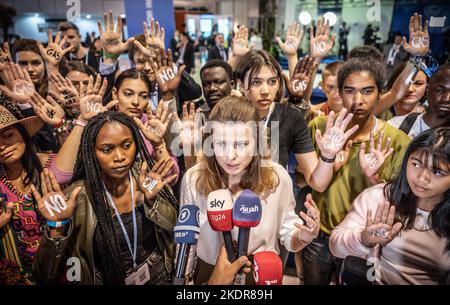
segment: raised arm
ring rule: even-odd
[[[250,47],[248,37],[248,30],[246,26],[242,25],[243,26],[240,26],[233,40],[232,44],[233,50],[232,55],[229,59],[228,62],[233,69],[234,70],[236,69],[241,58],[247,54],[251,51],[252,47]]]
[[[119,102],[113,101],[104,107],[102,104],[102,97],[105,92],[107,84],[106,79],[102,80],[99,74],[97,75],[95,83],[93,77],[90,77],[89,84],[85,91],[82,85],[81,91],[80,106],[80,114],[78,118],[75,122],[75,125],[73,129],[56,157],[54,161],[54,166],[60,171],[69,172],[73,172],[77,157],[82,135],[83,129],[89,120],[95,117],[99,113],[110,109]]]
[[[37,41],[38,46],[42,57],[45,61],[48,75],[51,73],[59,73],[59,65],[63,57],[69,52],[73,51],[73,46],[71,46],[64,48],[66,41],[66,37],[61,38],[61,32],[57,32],[55,39],[53,39],[53,31],[50,29],[48,32],[48,42],[45,48],[40,41]]]
[[[276,40],[279,46],[282,50],[287,58],[288,61],[289,75],[292,76],[298,61],[297,56],[297,51],[302,39],[303,34],[303,30],[298,22],[294,22],[289,25],[286,33],[285,42],[282,41],[280,37],[276,37]]]
[[[428,55],[430,40],[428,30],[428,19],[422,27],[422,16],[416,13],[410,17],[409,32],[409,43],[405,42],[407,38],[403,37],[402,44],[403,48],[413,56],[407,63],[405,67],[396,80],[390,90],[383,94],[375,109],[375,115],[378,115],[391,107],[405,95],[409,87],[414,81],[415,76],[419,70],[416,66],[419,61],[420,63],[420,56]]]
[[[310,30],[310,55],[314,60],[316,66],[312,73],[306,90],[304,96],[304,100],[310,102],[311,97],[315,79],[320,62],[326,57],[328,53],[332,50],[336,36],[334,34],[330,36],[329,29],[329,23],[327,19],[324,20],[318,20],[315,35],[314,34],[314,29],[311,25]]]

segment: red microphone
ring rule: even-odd
[[[253,271],[254,278],[256,285],[282,285],[283,271],[282,262],[278,254],[272,251],[265,251],[264,252],[254,253],[253,264],[254,273]]]
[[[232,240],[231,231],[234,225],[232,216],[233,210],[233,202],[232,197],[229,191],[224,189],[220,189],[212,192],[208,195],[207,202],[207,212],[208,220],[212,229],[216,231],[222,232],[225,246],[227,252],[228,260],[232,263],[236,258],[234,251]]]

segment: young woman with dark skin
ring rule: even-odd
[[[43,120],[35,116],[26,118],[19,121],[5,109],[1,107],[2,123],[3,127],[0,132],[0,152],[1,192],[4,196],[4,205],[0,214],[0,222],[2,227],[0,245],[1,243],[0,260],[6,259],[7,264],[2,264],[5,277],[0,280],[12,283],[16,282],[28,284],[34,283],[35,279],[31,270],[31,266],[39,248],[43,224],[41,215],[37,213],[38,209],[36,203],[31,194],[33,184],[39,191],[43,183],[43,169],[50,171],[56,175],[56,179],[60,184],[69,182],[60,173],[71,169],[75,161],[79,145],[79,139],[83,130],[83,123],[77,123],[68,139],[57,155],[37,153],[30,137],[43,126]],[[51,110],[55,112],[53,119],[58,118],[58,112],[64,113],[57,103],[48,103],[35,91],[31,96],[36,112],[50,123],[52,119],[48,116]],[[86,122],[98,114],[93,111],[89,111],[88,107],[82,107],[79,118],[80,122]],[[94,87],[92,83],[88,91],[91,93],[82,99],[82,105],[91,101],[95,97],[92,93],[98,93],[102,91],[100,85]],[[99,110],[106,110],[106,106]]]
[[[151,284],[169,284],[173,265],[173,229],[176,219],[178,202],[167,184],[175,180],[176,174],[164,179],[171,168],[163,159],[157,162],[149,155],[139,131],[130,118],[119,112],[106,112],[99,115],[87,124],[83,133],[72,183],[63,193],[68,206],[64,213],[52,215],[44,208],[45,202],[48,198],[57,194],[61,194],[61,190],[51,173],[48,177],[47,189],[44,189],[42,195],[33,189],[44,218],[48,221],[62,221],[63,225],[57,228],[48,227],[44,235],[43,244],[35,264],[36,274],[42,282],[53,282],[65,277],[58,267],[65,264],[65,258],[75,256],[81,260],[82,268],[80,282],[88,284],[129,284],[130,276],[137,270],[148,268],[151,277],[144,283]],[[61,247],[55,248],[56,243],[61,243]],[[128,251],[136,247],[136,253]],[[128,243],[125,236],[129,236]]]

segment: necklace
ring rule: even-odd
[[[4,184],[6,188],[19,198],[21,200],[29,200],[29,194],[20,192],[11,182],[9,178],[6,173],[5,169],[2,166],[1,168],[0,175],[0,179],[3,184]]]

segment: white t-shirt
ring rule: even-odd
[[[287,171],[279,164],[271,162],[275,171],[279,178],[279,184],[274,193],[272,193],[263,200],[261,198],[262,210],[262,217],[258,226],[250,229],[250,234],[248,250],[248,254],[264,251],[273,251],[279,253],[278,239],[291,252],[299,251],[301,249],[292,249],[291,244],[291,240],[296,230],[295,223],[304,223],[294,211],[295,201],[293,190],[292,181]],[[214,231],[210,225],[207,216],[207,198],[197,193],[195,185],[198,178],[198,171],[203,164],[199,163],[187,171],[182,180],[181,187],[180,205],[191,204],[196,204],[200,210],[200,215],[199,219],[200,231],[198,243],[196,247],[191,247],[191,251],[189,261],[187,273],[191,271],[197,256],[208,264],[215,265],[220,249],[223,244],[223,240],[222,233]],[[232,231],[232,238],[237,241],[239,228],[235,226]],[[238,197],[239,193],[233,196],[234,200]]]
[[[413,139],[418,135],[424,131],[425,131],[431,128],[424,122],[423,117],[424,113],[421,113],[416,119],[413,125],[408,134],[409,137]],[[407,115],[402,115],[404,116],[397,116],[389,120],[388,123],[393,126],[397,128],[399,128],[405,119],[406,119]]]

